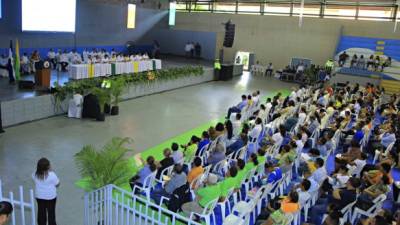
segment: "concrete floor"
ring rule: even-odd
[[[32,187],[31,175],[35,169],[36,163],[39,158],[44,156],[50,159],[52,166],[61,180],[61,185],[58,191],[57,219],[59,225],[78,225],[83,223],[83,191],[74,186],[74,182],[80,178],[73,160],[73,155],[79,151],[83,145],[92,144],[99,147],[112,137],[117,136],[133,138],[132,147],[137,153],[188,130],[225,115],[227,108],[239,101],[241,94],[251,92],[259,89],[264,96],[279,90],[291,87],[295,84],[284,83],[273,78],[267,78],[251,77],[247,74],[227,82],[211,82],[135,99],[121,103],[119,116],[106,118],[106,122],[97,122],[86,120],[69,119],[64,116],[59,116],[6,129],[6,133],[0,135],[0,178],[6,191],[12,190],[17,191],[18,184],[28,188]]]

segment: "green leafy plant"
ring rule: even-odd
[[[143,72],[135,73],[113,76],[109,78],[113,82],[119,82],[124,83],[127,85],[147,84],[161,80],[171,80],[180,78],[184,77],[197,76],[201,76],[204,72],[202,66],[187,66],[185,67],[173,68],[169,69],[159,70],[152,71],[154,76],[150,76],[151,79],[149,81],[149,76],[147,76],[147,72]],[[84,79],[71,81],[61,86],[57,85],[54,90],[54,94],[56,105],[60,105],[66,99],[73,95],[76,91],[80,91],[81,93],[86,94],[86,92],[90,92],[93,88],[100,86],[104,78],[98,77],[94,78]],[[122,95],[122,89],[120,95]]]
[[[120,101],[121,101],[121,96],[125,87],[126,83],[125,79],[115,79],[111,81],[111,86],[110,91],[112,98],[112,102],[110,103],[114,106],[118,106]]]
[[[131,166],[127,157],[128,152],[129,153],[133,151],[125,147],[126,144],[131,142],[131,139],[114,137],[99,150],[97,150],[93,145],[87,145],[83,147],[81,151],[74,155],[74,159],[76,164],[79,169],[80,174],[85,180],[84,188],[88,191],[100,188],[109,184],[114,184],[119,186],[126,183],[132,175]]]

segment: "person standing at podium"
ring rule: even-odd
[[[34,74],[36,71],[36,63],[40,61],[40,56],[37,50],[35,50],[32,54],[30,59],[31,63],[31,70]]]

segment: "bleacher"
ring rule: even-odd
[[[400,40],[386,39],[372,38],[349,36],[341,36],[336,52],[335,59],[337,63],[340,54],[345,51],[349,55],[349,59],[346,62],[343,67],[337,69],[336,73],[365,77],[370,77],[383,80],[381,84],[389,94],[397,93],[400,92]],[[390,67],[385,67],[382,72],[381,70],[376,71],[369,69],[350,68],[350,60],[353,55],[357,55],[359,58],[362,54],[367,62],[370,55],[379,56],[382,62],[383,61],[390,57],[392,58],[392,63]]]
[[[262,120],[261,128],[255,137],[250,136],[253,130],[249,133],[249,142],[238,150],[228,155],[224,159],[213,165],[206,163],[216,144],[212,142],[200,149],[197,156],[202,158],[204,173],[196,178],[188,187],[193,202],[197,197],[197,191],[211,173],[220,176],[219,186],[225,181],[224,176],[229,169],[236,166],[239,159],[246,161],[249,168],[241,180],[239,189],[232,187],[223,200],[217,198],[207,203],[201,212],[191,212],[189,217],[179,210],[175,211],[170,211],[170,203],[171,199],[163,197],[158,205],[153,199],[152,192],[166,182],[162,177],[157,180],[155,171],[146,178],[142,186],[136,186],[132,192],[110,185],[85,195],[85,225],[94,225],[105,220],[107,225],[134,224],[141,220],[143,224],[206,224],[243,225],[254,224],[264,208],[276,197],[287,195],[292,189],[293,185],[300,182],[302,178],[302,164],[312,162],[307,160],[309,150],[313,148],[320,149],[321,145],[319,140],[324,134],[346,110],[334,109],[329,115],[324,113],[327,119],[322,118],[320,123],[308,137],[305,143],[305,147],[296,152],[295,159],[286,165],[290,166],[280,179],[272,183],[264,184],[260,182],[265,174],[264,169],[264,162],[275,162],[283,157],[281,148],[297,134],[307,128],[311,129],[311,125],[314,121],[310,112],[318,110],[318,104],[326,98],[331,102],[338,102],[337,95],[345,90],[335,90],[335,95],[329,96],[323,88],[310,86],[293,92],[286,98],[276,98],[275,106],[267,112]],[[386,203],[393,207],[393,199],[390,192],[378,195],[373,201],[373,205],[367,209],[360,208],[357,204],[357,200],[340,209],[340,218],[337,224],[354,224],[362,218],[376,216]],[[344,150],[345,136],[344,132],[352,129],[362,116],[353,112],[350,120],[333,132],[330,147],[326,149],[327,154],[319,156],[324,160],[324,167],[330,177],[333,172],[335,165],[335,157],[339,157]],[[385,116],[381,115],[384,106],[381,93],[377,90],[373,104],[363,105],[369,109],[376,118],[371,124],[370,128],[365,132],[359,144],[362,151],[366,152],[374,136],[373,129],[385,121]],[[283,224],[299,225],[308,220],[308,216],[319,198],[321,191],[310,193],[309,197],[294,213],[285,213],[286,220]],[[281,142],[266,144],[272,135],[277,133],[281,126],[291,118],[296,117],[302,107],[309,113],[302,123],[298,122],[286,133]],[[263,102],[261,101],[241,110],[243,124],[252,124],[253,129],[259,125],[254,125],[254,117],[258,116],[257,112]],[[393,149],[394,143],[384,151],[370,155],[369,164],[375,163]],[[346,93],[343,97],[343,104],[364,98],[356,93]],[[259,149],[265,149],[265,154],[256,156],[261,162],[253,166],[250,155]],[[169,178],[173,177],[173,165],[164,169],[161,174]],[[349,167],[349,176],[360,177],[355,167]],[[184,163],[190,172],[192,158]],[[292,109],[288,100],[297,102]],[[399,177],[393,174],[398,171],[393,168],[392,173],[395,180]],[[370,88],[360,90],[367,92]],[[105,201],[107,206],[102,208]],[[174,193],[171,197],[178,194]]]

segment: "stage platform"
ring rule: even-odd
[[[46,91],[41,91],[19,90],[17,85],[12,85],[8,84],[8,78],[0,78],[0,91],[1,115],[3,127],[6,127],[59,115],[65,114],[68,108],[67,106],[68,100],[63,101],[60,107],[56,107],[54,97]],[[162,58],[162,68],[174,68],[186,66],[203,66],[204,72],[202,76],[195,76],[157,82],[150,84],[140,84],[128,87],[121,97],[125,100],[170,90],[211,81],[214,80],[214,74],[212,62],[201,60],[191,59],[187,59],[179,57],[170,57],[166,58]],[[56,71],[52,71],[51,83],[57,82],[61,85],[69,81],[68,73],[61,73]],[[21,80],[33,80],[33,75],[26,75]]]
[[[48,94],[48,91],[33,90],[29,90],[19,89],[17,85],[10,85],[8,78],[4,77],[0,77],[0,102],[8,101],[12,100],[29,98]],[[192,59],[188,59],[183,57],[173,56],[164,56],[161,58],[162,62],[162,68],[164,69],[177,67],[188,66],[193,66],[198,65],[202,66],[206,68],[213,68],[213,62],[208,61],[204,60]],[[52,87],[56,81],[59,85],[62,85],[70,80],[67,72],[60,72],[53,70],[51,74],[51,82]],[[20,80],[34,80],[33,74],[28,75],[23,75]]]

